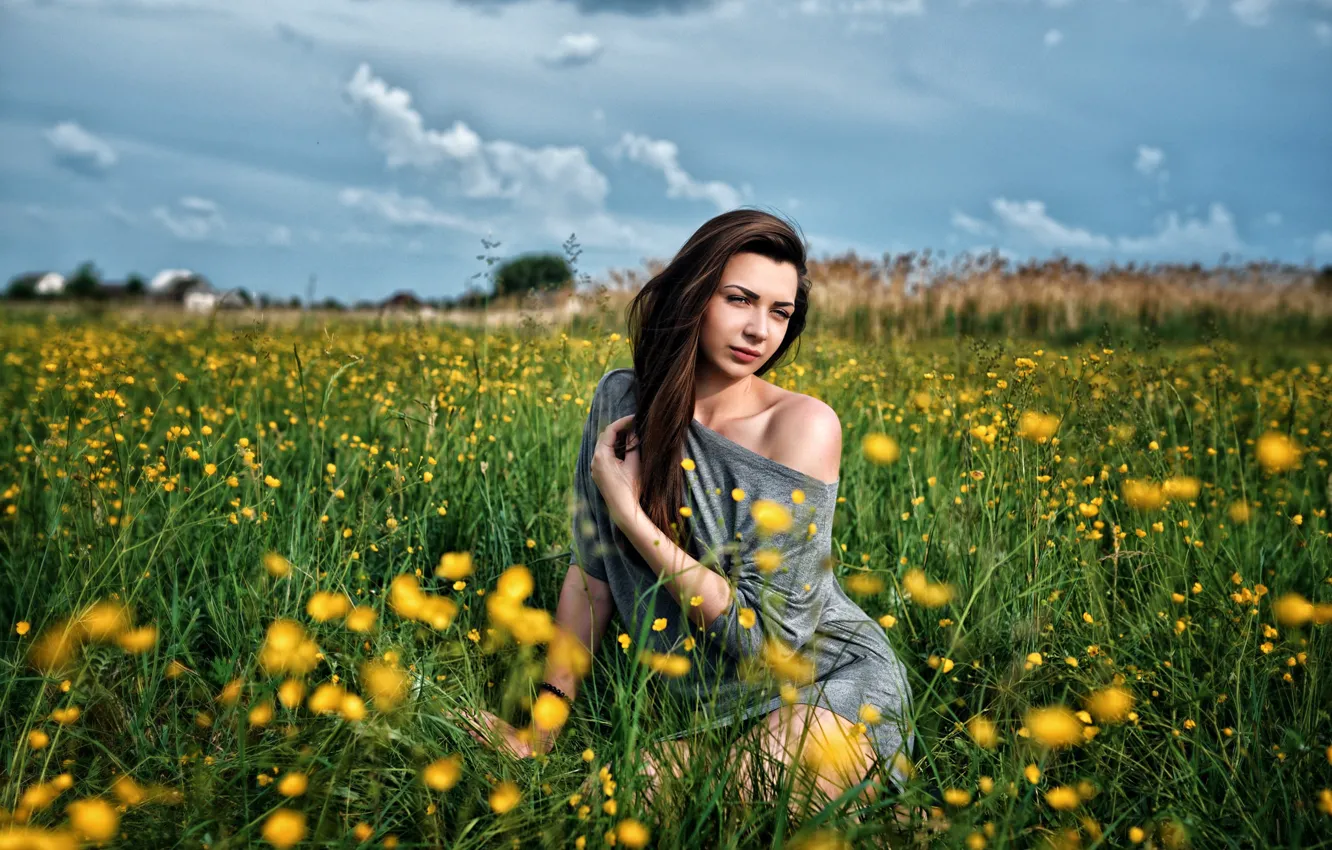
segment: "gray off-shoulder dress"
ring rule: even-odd
[[[798,688],[795,702],[825,706],[852,723],[860,721],[863,704],[877,709],[881,720],[866,729],[883,761],[884,775],[902,787],[905,777],[893,761],[897,751],[910,756],[913,735],[907,722],[912,697],[905,669],[888,642],[881,626],[845,594],[830,566],[835,563],[831,535],[839,481],[825,483],[749,449],[692,419],[684,453],[696,466],[685,474],[693,533],[704,564],[731,579],[733,603],[705,630],[686,617],[672,594],[630,542],[617,532],[589,469],[598,436],[610,421],[636,412],[636,375],[630,367],[610,370],[599,380],[586,421],[574,477],[573,565],[609,585],[620,618],[633,642],[629,651],[673,652],[691,659],[689,674],[680,677],[660,676],[660,682],[695,721],[686,729],[656,737],[665,740],[763,717],[784,704],[778,677],[753,674],[763,668],[765,639],[772,635],[814,662],[816,675]],[[762,498],[787,507],[794,520],[789,530],[761,538],[750,508]],[[775,549],[782,553],[780,566],[766,573],[756,566],[756,552]],[[755,619],[747,629],[740,623],[740,609],[750,609]],[[665,620],[665,629],[653,630],[656,620]],[[736,487],[744,492],[739,502],[732,497]],[[684,649],[688,637],[695,638],[691,650]],[[614,652],[621,645],[606,641]]]

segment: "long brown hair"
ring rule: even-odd
[[[695,378],[701,328],[706,307],[719,285],[724,268],[732,255],[743,252],[759,254],[774,261],[793,264],[799,275],[794,309],[779,348],[754,374],[761,376],[776,366],[805,329],[810,285],[806,262],[806,246],[797,225],[773,213],[740,207],[711,218],[693,234],[666,267],[645,284],[626,309],[637,384],[637,411],[632,429],[638,445],[647,447],[640,457],[641,505],[653,523],[686,550],[698,558],[689,524],[680,521],[679,508],[684,505],[685,479],[680,463],[695,404]]]

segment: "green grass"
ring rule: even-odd
[[[0,809],[13,813],[27,789],[67,771],[74,784],[31,817],[31,826],[63,829],[73,799],[104,797],[119,774],[180,791],[180,800],[129,806],[121,813],[114,847],[240,847],[260,842],[265,818],[283,806],[306,814],[306,846],[604,846],[606,832],[632,816],[648,826],[654,846],[768,846],[810,830],[811,822],[787,823],[778,804],[738,807],[717,779],[717,759],[700,758],[688,777],[690,806],[658,814],[640,805],[633,758],[661,725],[680,722],[653,679],[614,639],[626,626],[616,621],[550,758],[517,761],[480,746],[443,716],[454,705],[483,705],[520,725],[545,649],[491,636],[483,596],[510,564],[525,564],[536,582],[529,606],[553,611],[568,560],[572,466],[591,391],[605,370],[630,362],[625,339],[469,335],[464,331],[350,325],[238,331],[203,326],[137,327],[99,321],[0,320]],[[951,825],[938,846],[1128,846],[1130,827],[1144,829],[1145,846],[1332,847],[1332,814],[1320,809],[1320,791],[1332,787],[1327,625],[1286,626],[1275,619],[1271,602],[1292,592],[1318,603],[1332,601],[1328,461],[1332,433],[1332,348],[1044,346],[963,339],[873,350],[849,340],[806,337],[799,361],[768,376],[836,408],[846,430],[835,534],[840,576],[868,570],[886,584],[858,602],[875,618],[893,615],[887,635],[910,671],[917,713],[916,777],[905,801],[944,808]],[[423,678],[423,692],[389,713],[372,708],[361,722],[278,708],[272,724],[251,728],[246,718],[282,678],[266,676],[256,662],[268,625],[278,617],[302,622],[324,657],[307,679],[362,690],[361,662],[391,653]],[[90,642],[63,673],[46,676],[28,660],[46,631],[97,601],[118,597],[158,638],[145,653]],[[1069,705],[1119,678],[1135,697],[1136,722],[1101,724],[1095,737],[1071,749],[1047,750],[1022,734],[1023,715],[1031,706]],[[422,585],[458,604],[452,623],[439,630],[396,615],[384,598],[393,577],[420,571]],[[1148,513],[1132,510],[1120,496],[1125,478],[1196,477],[1201,492]],[[316,589],[345,591],[378,613],[375,630],[358,634],[336,621],[316,623],[305,602]],[[928,610],[902,597],[901,578],[914,567],[957,588],[952,603]],[[603,762],[615,759],[617,813],[568,803]],[[1296,469],[1264,472],[1254,444],[1265,431],[1286,433],[1304,447]],[[859,822],[831,806],[812,822],[859,842],[884,827],[886,808]],[[1020,412],[1034,409],[1061,417],[1057,445],[1014,437]],[[477,574],[460,591],[433,576],[444,551],[472,552]],[[460,752],[464,770],[457,786],[434,792],[420,778],[426,764]],[[864,434],[884,431],[900,442],[901,459],[882,467],[859,450]],[[1074,812],[1054,811],[1044,793],[1061,784],[1092,790]],[[289,801],[258,776],[303,771],[308,791]],[[514,780],[521,800],[505,815],[491,811],[488,797],[497,780]],[[979,747],[965,723],[983,713],[998,725],[999,746]],[[290,558],[293,571],[277,579],[263,569],[265,552]],[[82,709],[71,725],[56,724],[51,711],[73,704]],[[946,788],[972,791],[964,807],[944,805]],[[1228,511],[1240,499],[1251,505],[1250,519],[1236,524]],[[240,700],[216,699],[228,682],[242,680]],[[27,739],[34,728],[49,734],[49,745],[34,751]],[[364,821],[374,834],[364,845],[352,833]],[[247,468],[243,438],[262,469]],[[1023,774],[1034,763],[1042,773],[1033,785]]]

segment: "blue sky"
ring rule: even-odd
[[[109,278],[189,267],[218,283],[284,296],[303,294],[310,274],[318,276],[317,297],[378,298],[404,287],[432,297],[459,294],[485,266],[483,238],[501,242],[492,255],[556,250],[574,233],[581,247],[578,271],[592,275],[668,257],[709,217],[739,205],[757,205],[793,216],[818,256],[854,249],[866,257],[927,247],[952,254],[996,246],[1018,258],[1065,254],[1092,262],[1245,259],[1332,263],[1332,0],[262,0],[0,0],[0,271],[69,271],[88,258]]]

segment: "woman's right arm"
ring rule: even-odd
[[[593,658],[605,634],[616,608],[609,584],[587,574],[577,564],[571,564],[566,573],[555,614],[556,625],[579,639]],[[579,685],[579,677],[548,659],[543,679],[568,694],[571,700],[575,698]]]

